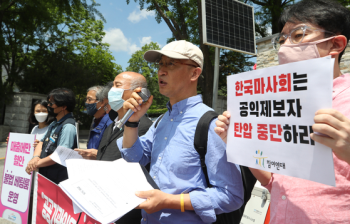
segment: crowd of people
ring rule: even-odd
[[[227,130],[230,125],[230,115],[227,111],[209,123],[205,159],[202,160],[194,145],[196,127],[202,116],[212,109],[203,103],[201,95],[197,95],[197,84],[202,72],[204,60],[202,52],[196,45],[183,40],[170,42],[160,50],[149,50],[144,55],[144,59],[158,66],[159,93],[169,98],[166,106],[168,111],[153,123],[145,115],[152,103],[152,96],[145,103],[137,93],[148,86],[144,75],[133,72],[123,72],[105,86],[94,86],[88,89],[85,102],[87,115],[93,116],[86,149],[77,149],[75,121],[72,113],[75,106],[75,95],[71,90],[63,88],[54,89],[48,94],[47,101],[38,101],[34,103],[29,122],[37,124],[32,131],[37,137],[33,159],[27,164],[26,171],[30,173],[38,169],[41,174],[57,184],[68,178],[67,169],[51,160],[50,156],[59,145],[78,151],[84,159],[95,160],[112,161],[122,158],[129,162],[138,162],[148,168],[151,177],[160,189],[134,193],[139,197],[148,199],[115,223],[212,223],[216,221],[219,214],[229,213],[240,208],[245,203],[244,190],[240,166],[227,161],[226,150]],[[298,224],[302,223],[323,224],[333,223],[342,224],[350,224],[350,74],[341,74],[339,63],[350,38],[350,11],[334,0],[302,0],[284,10],[280,19],[281,33],[273,39],[274,48],[278,51],[279,64],[283,64],[328,56],[335,58],[333,77],[333,107],[317,111],[314,118],[313,130],[324,135],[310,134],[313,140],[329,147],[333,150],[334,167],[336,187],[250,168],[250,171],[260,183],[268,189],[271,194],[271,204],[270,223],[281,224]],[[115,127],[117,123],[129,109],[135,111],[121,130]],[[107,172],[124,172],[121,170],[112,170]]]

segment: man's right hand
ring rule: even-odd
[[[96,160],[97,156],[97,154],[98,150],[96,149],[80,149],[77,148],[73,150],[76,151],[85,159],[92,160]]]
[[[151,105],[153,101],[153,96],[150,96],[147,102],[143,103],[143,101],[142,99],[137,93],[141,91],[141,87],[137,88],[136,88],[129,99],[125,101],[123,105],[123,109],[125,113],[130,109],[134,111],[134,114],[130,117],[128,121],[131,122],[138,122],[141,118],[147,111]]]

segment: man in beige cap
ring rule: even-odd
[[[151,163],[150,174],[160,189],[143,192],[136,192],[136,196],[148,199],[137,207],[142,209],[142,223],[172,223],[176,224],[211,223],[216,220],[216,214],[226,213],[239,209],[243,202],[243,187],[239,168],[234,164],[228,163],[225,150],[227,145],[214,133],[215,119],[211,123],[208,133],[207,150],[205,162],[209,179],[211,186],[207,186],[199,155],[194,147],[194,136],[197,124],[202,115],[211,109],[202,102],[201,95],[197,95],[197,83],[203,67],[203,54],[197,46],[183,40],[171,42],[159,51],[152,50],[145,53],[144,57],[147,61],[155,63],[159,67],[158,74],[160,93],[170,98],[167,104],[168,110],[156,126],[152,126],[144,136],[138,138],[138,122],[151,105],[153,97],[143,104],[141,99],[135,91],[129,99],[123,105],[124,110],[132,109],[135,113],[131,116],[125,126],[123,138],[116,141],[124,159],[130,162],[138,162],[144,165]]]

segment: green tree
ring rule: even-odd
[[[152,42],[144,45],[141,50],[139,50],[132,54],[132,55],[129,61],[128,60],[129,65],[126,69],[127,71],[131,71],[139,73],[143,75],[147,79],[148,87],[148,88],[154,97],[153,103],[152,104],[151,109],[159,109],[166,108],[166,103],[168,100],[168,98],[159,93],[158,79],[157,70],[153,63],[150,63],[145,60],[144,60],[143,56],[146,51],[151,50],[160,50],[159,44]]]
[[[179,40],[187,40],[199,46],[203,53],[205,62],[202,74],[198,81],[199,85],[198,92],[203,95],[203,102],[211,107],[213,94],[214,70],[214,48],[203,44],[202,27],[202,21],[201,0],[133,0],[140,3],[140,9],[143,9],[147,4],[147,10],[153,10],[157,13],[155,18],[158,23],[164,21],[172,32],[172,38],[169,38],[168,41]],[[241,66],[242,64],[235,61],[224,61],[219,64],[228,63],[234,66]],[[243,55],[242,57],[246,62],[250,58]],[[222,54],[227,51],[221,50]],[[226,81],[225,83],[221,83],[221,85],[226,85]],[[130,0],[125,0],[128,4]],[[227,75],[228,73],[222,74]]]
[[[114,58],[109,50],[109,45],[101,42],[105,34],[103,31],[104,27],[103,22],[92,17],[84,7],[73,7],[71,15],[61,15],[57,13],[55,15],[56,26],[51,26],[46,32],[45,38],[37,40],[37,48],[30,51],[24,55],[31,59],[24,68],[16,82],[21,91],[28,91],[46,94],[52,89],[60,87],[64,87],[72,89],[75,93],[77,97],[77,105],[75,110],[75,114],[80,121],[85,117],[81,112],[84,107],[83,99],[85,98],[87,88],[96,85],[103,85],[108,82],[114,80],[115,76],[123,71],[121,66],[114,63]]]
[[[256,25],[256,31],[259,36],[262,37],[269,35],[267,31],[268,27],[270,27],[272,32],[272,34],[278,33],[279,32],[278,21],[280,16],[284,9],[290,5],[294,4],[295,0],[247,0],[247,3],[249,3],[256,6],[255,9],[256,9],[255,13]]]
[[[245,0],[245,2],[254,6],[255,6],[255,19],[256,24],[255,29],[258,37],[263,37],[280,32],[278,22],[281,14],[285,8],[299,1],[300,0]],[[350,8],[350,0],[336,0],[346,7]],[[271,33],[272,34],[268,33],[268,28],[271,28]]]
[[[219,80],[219,89],[218,94],[222,96],[227,96],[227,76],[229,75],[236,74],[244,72],[251,70],[251,68],[254,64],[254,62],[250,61],[248,61],[246,56],[243,54],[236,52],[225,50],[221,52],[220,58],[219,75],[220,73]],[[234,61],[236,63],[231,63]]]
[[[173,37],[167,41],[178,40],[187,40],[199,46],[204,54],[205,61],[202,75],[198,82],[199,84],[199,90],[203,95],[203,99],[204,103],[210,106],[212,102],[213,82],[213,75],[214,71],[213,60],[213,50],[208,45],[204,45],[202,37],[201,10],[201,0],[133,0],[136,2],[138,1],[140,5],[140,9],[143,9],[146,3],[148,5],[147,10],[154,10],[156,13],[156,20],[159,24],[163,20],[172,32]],[[130,0],[126,0],[128,4]]]
[[[0,75],[3,67],[7,75],[0,78],[0,94],[1,100],[0,105],[12,91],[15,84],[21,77],[22,72],[33,59],[31,56],[32,51],[38,48],[39,44],[46,38],[47,32],[59,24],[56,17],[63,16],[71,16],[74,8],[82,8],[93,18],[96,13],[103,18],[101,14],[96,9],[97,4],[93,2],[89,6],[85,0],[52,0],[48,1],[44,0],[1,0],[0,5]]]

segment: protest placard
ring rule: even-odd
[[[228,107],[231,117],[227,140],[227,151],[228,161],[238,164],[271,172],[305,179],[329,185],[335,186],[335,181],[333,157],[331,149],[314,141],[309,137],[314,123],[315,112],[321,108],[332,108],[332,87],[334,59],[327,57],[282,65],[234,75],[227,77],[228,92],[227,99]]]
[[[31,176],[26,173],[25,169],[28,163],[32,158],[34,151],[33,143],[35,139],[35,135],[29,134],[10,133],[6,154],[2,183],[1,196],[0,213],[2,218],[7,219],[15,223],[27,223],[29,203],[31,187]]]
[[[84,213],[74,214],[72,202],[68,196],[57,185],[46,178],[39,174],[35,174],[37,175],[35,186],[34,198],[33,203],[34,204],[33,208],[32,223],[43,224],[51,223],[70,224],[101,224]]]

